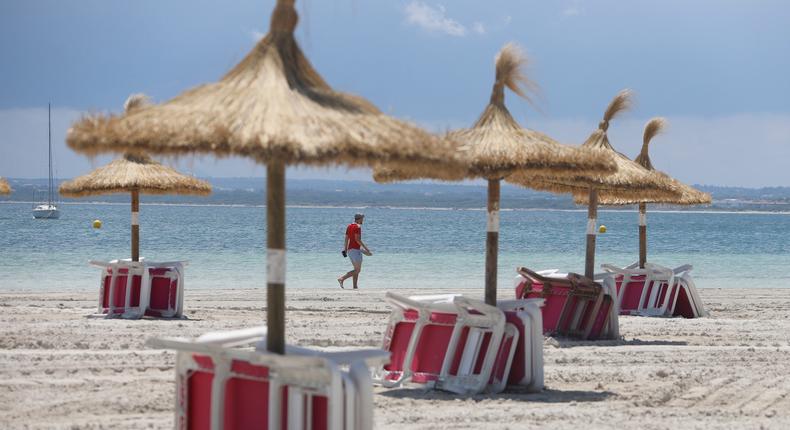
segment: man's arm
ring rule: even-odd
[[[368,253],[372,254],[372,253],[364,242],[362,242],[359,232],[355,236],[355,240],[359,243],[361,247],[365,249]]]
[[[347,253],[349,241],[348,235],[344,235],[344,242],[343,251]]]

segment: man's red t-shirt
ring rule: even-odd
[[[361,227],[357,223],[353,223],[348,225],[346,232],[347,237],[349,242],[348,249],[360,249],[360,245],[355,238],[358,233],[361,240]]]

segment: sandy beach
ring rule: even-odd
[[[790,289],[704,289],[700,292],[712,317],[697,320],[621,317],[622,341],[588,342],[545,340],[546,391],[536,394],[508,392],[499,395],[464,398],[451,394],[412,388],[389,390],[376,388],[376,429],[483,428],[679,428],[790,428]],[[187,320],[106,320],[94,316],[96,291],[60,293],[0,292],[0,428],[171,428],[173,424],[174,353],[145,348],[144,341],[151,336],[195,336],[210,330],[241,328],[262,323],[264,290],[225,290],[218,292],[189,290],[186,297]],[[356,292],[324,289],[288,291],[288,338],[290,343],[323,348],[371,347],[380,345],[389,311],[380,289]],[[468,296],[478,296],[480,292],[464,291]]]

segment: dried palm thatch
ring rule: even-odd
[[[0,195],[6,195],[10,194],[12,190],[9,184],[6,179],[2,178],[0,178]]]
[[[113,193],[129,193],[137,191],[143,194],[169,194],[206,195],[211,194],[211,185],[207,182],[178,172],[153,160],[148,156],[136,154],[126,154],[121,158],[113,161],[107,165],[99,168],[90,173],[63,183],[59,189],[60,194],[70,197],[82,197],[94,195]]]
[[[374,171],[374,179],[379,182],[427,178],[445,180],[458,180],[481,177],[488,180],[485,292],[486,303],[496,306],[497,263],[499,228],[500,182],[516,171],[523,170],[559,176],[584,174],[592,178],[612,171],[615,166],[610,153],[593,149],[568,147],[560,144],[542,133],[522,128],[514,119],[505,105],[505,87],[529,101],[528,91],[535,88],[523,72],[527,59],[515,44],[506,44],[495,58],[495,80],[488,105],[472,128],[449,132],[445,139],[458,143],[457,149],[447,160],[458,168],[452,169],[423,169],[419,166],[378,166]]]
[[[611,120],[629,108],[632,103],[632,94],[630,90],[623,90],[609,103],[597,130],[592,133],[582,147],[596,149],[613,155],[618,171],[605,177],[587,178],[580,176],[565,177],[532,175],[528,172],[520,172],[509,180],[531,188],[558,193],[568,192],[581,195],[587,192],[588,198],[588,217],[587,240],[585,263],[585,276],[590,278],[594,277],[595,227],[597,219],[598,194],[603,192],[623,198],[646,195],[660,197],[677,195],[678,191],[671,182],[669,177],[658,172],[651,171],[632,161],[614,149],[608,140],[607,131]]]
[[[705,193],[664,174],[679,193],[677,195],[667,196],[634,196],[628,198],[604,191],[599,193],[599,204],[606,205],[626,205],[644,203],[651,203],[681,205],[688,205],[711,204],[711,194]],[[643,137],[643,144],[640,153],[634,161],[648,170],[656,172],[650,159],[648,148],[653,138],[664,130],[667,122],[664,118],[657,117],[649,120],[645,126]],[[573,200],[579,204],[586,204],[589,196],[585,193],[576,193]]]
[[[517,45],[509,43],[502,48],[495,58],[495,79],[489,103],[472,128],[456,130],[447,134],[446,139],[458,144],[457,151],[445,160],[459,166],[453,169],[420,168],[423,166],[411,166],[393,167],[385,164],[374,168],[374,179],[378,182],[390,182],[414,179],[434,179],[454,181],[479,177],[490,179],[501,179],[518,170],[528,170],[536,174],[567,175],[581,173],[596,176],[613,171],[614,165],[610,155],[600,151],[564,146],[545,134],[532,130],[522,128],[512,116],[505,105],[505,87],[529,101],[529,93],[537,87],[524,74],[524,68],[528,62],[527,58]]]
[[[180,173],[169,167],[164,166],[145,155],[135,154],[126,154],[122,157],[88,174],[63,183],[59,189],[60,194],[70,197],[83,197],[92,195],[127,192],[131,194],[131,261],[139,261],[139,194],[172,194],[209,195],[212,189],[209,183]]]
[[[70,197],[81,197],[102,194],[127,192],[131,194],[131,261],[139,261],[139,194],[173,194],[208,195],[211,191],[211,185],[207,182],[180,173],[153,160],[146,155],[138,153],[127,153],[121,158],[88,174],[63,183],[58,190],[61,194]],[[148,98],[141,94],[134,94],[128,98],[125,104],[125,113],[133,112],[148,106]]]
[[[632,101],[632,92],[628,90],[623,90],[610,102],[600,123],[598,129],[593,132],[583,144],[583,148],[595,149],[612,155],[617,167],[616,172],[610,175],[591,178],[580,175],[562,176],[551,176],[524,171],[512,175],[508,181],[535,189],[557,193],[567,193],[584,194],[594,187],[599,193],[624,199],[650,197],[655,198],[670,198],[677,197],[679,190],[670,177],[660,172],[648,170],[615,150],[610,143],[607,135],[607,131],[611,120],[630,108]]]
[[[441,151],[443,141],[410,124],[388,117],[363,98],[333,90],[316,71],[302,52],[293,35],[298,19],[292,0],[279,0],[272,17],[269,32],[246,57],[218,82],[198,86],[162,104],[143,104],[120,115],[92,115],[84,117],[72,125],[67,137],[68,146],[79,152],[91,155],[100,153],[138,151],[154,154],[212,153],[219,156],[238,155],[251,157],[263,163],[274,160],[288,164],[324,165],[341,164],[354,166],[369,165],[374,161],[411,162],[427,159],[438,162],[439,158],[430,155]]]
[[[276,353],[284,353],[285,271],[285,164],[369,166],[378,161],[399,164],[431,163],[436,169],[445,168],[444,159],[452,147],[446,140],[435,137],[413,125],[388,117],[367,101],[359,97],[334,91],[315,70],[297,44],[294,33],[298,20],[294,0],[277,0],[271,19],[268,33],[247,56],[218,82],[195,87],[162,104],[138,107],[122,115],[92,115],[77,121],[68,133],[67,144],[74,150],[88,154],[134,151],[161,154],[211,153],[219,156],[234,155],[247,156],[267,165],[267,349]]]

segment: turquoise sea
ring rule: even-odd
[[[484,210],[288,207],[287,212],[287,287],[336,287],[336,277],[350,268],[350,263],[340,255],[344,229],[358,210],[367,214],[362,236],[376,255],[366,258],[360,283],[361,288],[426,288],[483,287],[485,216]],[[4,203],[0,205],[0,288],[4,291],[90,289],[98,286],[99,270],[86,264],[90,259],[106,260],[129,257],[129,206],[124,204],[63,204],[61,220],[34,220],[27,203]],[[790,287],[790,213],[648,212],[649,261],[669,266],[691,263],[699,287]],[[265,207],[246,206],[141,205],[141,255],[153,261],[189,260],[186,276],[187,288],[215,289],[264,287],[265,283]],[[586,217],[585,211],[505,210],[501,217],[499,276],[500,290],[511,291],[515,266],[523,265],[536,269],[557,268],[566,271],[583,272]],[[608,232],[598,236],[597,263],[631,264],[637,257],[637,214],[629,211],[600,211],[599,223],[607,225]],[[97,230],[90,227],[93,219],[101,219],[103,227]]]

